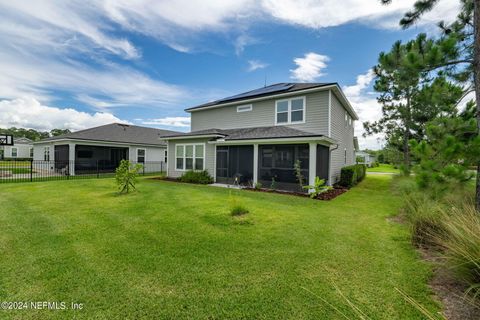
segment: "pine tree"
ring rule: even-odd
[[[475,91],[477,132],[480,136],[480,0],[460,0],[461,6],[461,11],[456,20],[450,24],[440,23],[439,26],[444,30],[444,37],[438,41],[435,49],[437,55],[431,55],[431,59],[429,64],[425,66],[425,70],[435,70],[442,69],[455,78],[468,84],[465,88],[465,94]],[[419,0],[415,2],[413,10],[409,11],[405,15],[399,22],[402,27],[407,28],[415,24],[421,17],[425,13],[433,9],[440,0]],[[480,212],[480,159],[477,159],[476,200],[476,207]],[[382,3],[389,4],[393,0],[381,0]]]

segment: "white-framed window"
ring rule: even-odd
[[[144,163],[146,158],[146,151],[147,150],[143,149],[138,148],[137,151],[137,162],[140,163]]]
[[[344,152],[344,164],[347,164],[347,150],[345,147]]]
[[[34,148],[30,148],[30,158],[33,158],[34,154]]]
[[[253,107],[250,103],[249,105],[245,105],[237,106],[237,112],[245,112],[252,111]]]
[[[345,110],[345,128],[348,124],[348,114]]]
[[[44,161],[50,161],[50,147],[44,147]]]
[[[169,151],[165,150],[164,155],[164,162],[167,163],[168,159],[168,152]]]
[[[16,158],[18,155],[18,149],[14,147],[12,147],[11,150],[11,156],[12,158]]]
[[[204,170],[205,158],[205,143],[199,144],[176,144],[175,149],[175,158],[176,162],[175,166],[176,170],[182,171],[189,170]]]
[[[296,98],[285,99],[276,101],[276,105],[275,124],[278,125],[286,124],[303,123],[305,122],[305,115],[306,101],[305,97],[294,97]]]

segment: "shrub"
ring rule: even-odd
[[[182,174],[182,175],[179,179],[179,181],[188,183],[203,184],[209,184],[213,183],[213,179],[210,175],[207,170],[199,171],[195,171],[191,170]]]
[[[325,185],[325,180],[323,179],[321,179],[317,176],[316,175],[314,185],[312,186],[304,186],[303,188],[307,190],[310,190],[310,196],[312,199],[317,197],[322,193],[326,192],[332,189],[332,187],[330,186]]]
[[[271,182],[270,189],[275,190],[276,188],[276,184],[275,177],[272,177]]]
[[[131,164],[129,160],[121,160],[118,168],[116,168],[115,177],[120,193],[129,193],[130,189],[135,189],[136,179],[138,172],[141,168],[141,165],[137,164],[135,165]]]
[[[294,169],[296,178],[298,183],[299,183],[300,189],[304,188],[303,187],[304,181],[304,177],[301,171],[301,162],[300,160],[296,160],[294,164]]]
[[[467,292],[472,293],[477,299],[480,295],[480,215],[476,210],[473,204],[467,204],[460,207],[453,207],[449,213],[444,215],[442,222],[445,232],[441,234],[437,238],[439,243],[445,250],[446,261],[449,266],[455,273],[459,280],[465,283],[468,287]]]
[[[347,166],[342,168],[341,171],[341,175],[339,183],[340,185],[348,188],[352,187],[358,183],[359,182],[363,180],[366,174],[366,166],[363,164],[357,164],[355,165]]]
[[[258,182],[254,184],[254,189],[258,190],[262,188],[262,186],[263,186],[261,182]]]

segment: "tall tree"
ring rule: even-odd
[[[433,59],[427,69],[434,70],[442,68],[451,71],[457,67],[463,69],[455,74],[457,79],[466,81],[472,80],[475,93],[477,130],[477,135],[480,135],[480,0],[459,0],[461,4],[461,11],[454,23],[448,25],[441,22],[440,27],[444,30],[445,38],[440,40],[437,48],[439,60],[435,61]],[[412,10],[406,13],[404,17],[400,20],[400,25],[405,28],[412,26],[420,19],[422,15],[431,10],[441,0],[417,0]],[[476,207],[480,212],[480,159],[478,159],[477,166],[476,191]],[[455,47],[450,47],[454,52],[443,51],[448,48],[453,42]],[[381,0],[382,3],[389,4],[393,0]],[[465,92],[471,91],[471,87],[466,87]],[[442,57],[442,51],[451,55],[444,54]]]
[[[417,102],[421,89],[421,84],[424,78],[418,66],[423,65],[425,57],[425,53],[432,44],[431,40],[426,41],[426,35],[421,35],[416,39],[403,44],[399,40],[393,45],[391,51],[386,53],[384,52],[380,53],[378,64],[374,67],[374,71],[376,78],[374,88],[380,94],[377,100],[382,104],[382,117],[379,121],[373,122],[365,122],[364,126],[367,135],[375,133],[384,132],[390,145],[395,146],[403,152],[403,171],[407,174],[410,170],[410,158],[409,141],[415,133],[416,127],[414,121],[415,117],[420,117],[423,113],[423,107]]]

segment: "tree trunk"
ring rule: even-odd
[[[404,163],[404,174],[409,176],[410,172],[410,155],[409,146],[410,134],[411,112],[411,100],[410,96],[407,96],[407,104],[406,106],[407,118],[405,122],[405,128],[403,140]]]
[[[477,134],[480,134],[480,0],[474,0],[474,61],[473,65],[474,69],[474,84],[476,96],[476,108],[477,112],[476,116],[477,120]],[[476,191],[476,197],[475,202],[477,211],[480,211],[480,158],[477,164]]]

